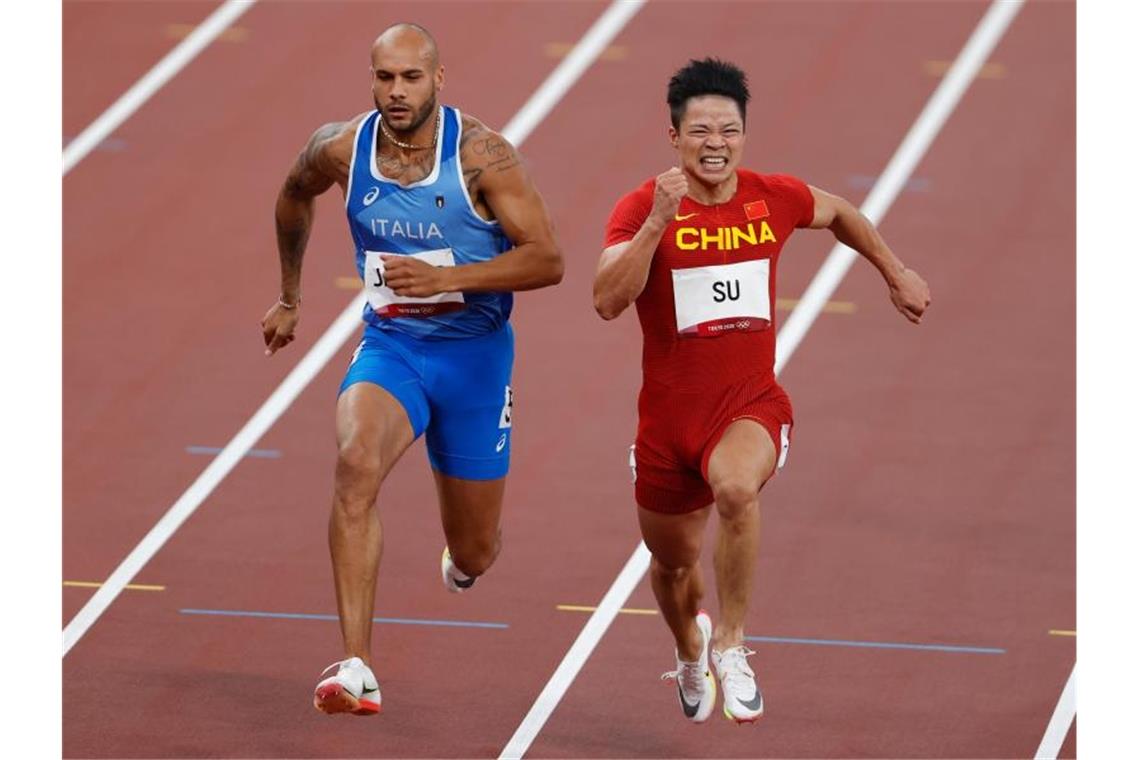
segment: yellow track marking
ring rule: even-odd
[[[162,591],[166,590],[166,586],[158,585],[129,584],[123,587],[128,590],[147,591]],[[63,586],[68,587],[95,588],[99,588],[104,584],[99,582],[71,581],[63,581]]]
[[[248,38],[249,33],[247,28],[236,26],[230,26],[218,35],[217,39],[226,42],[243,42]],[[197,27],[192,24],[171,23],[166,25],[165,30],[166,36],[175,39],[182,39],[188,37]]]
[[[544,52],[547,57],[559,59],[566,57],[575,46],[571,44],[562,42],[549,42],[544,45]],[[598,58],[604,61],[619,61],[628,59],[629,51],[627,47],[620,45],[610,45],[604,49]]]
[[[1055,630],[1055,629],[1048,632],[1051,635],[1057,636],[1076,637],[1077,633],[1075,630]]]
[[[557,605],[556,608],[561,611],[592,612],[596,611],[597,607],[589,606],[567,605]],[[643,615],[654,615],[658,614],[656,610],[650,609],[628,608],[619,609],[619,613]]]
[[[853,314],[857,310],[856,303],[849,301],[828,301],[823,308],[824,313],[845,314]],[[788,311],[792,310],[798,303],[800,299],[782,298],[776,298],[776,310]]]
[[[1007,74],[1006,68],[1003,64],[991,62],[986,62],[978,72],[977,78],[982,79],[998,79],[1005,78]],[[940,77],[945,75],[950,68],[951,62],[946,60],[925,60],[922,65],[924,72],[931,76]]]

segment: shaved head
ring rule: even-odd
[[[435,40],[425,28],[413,23],[399,23],[386,28],[376,39],[371,50],[372,92],[377,109],[381,111],[384,123],[397,133],[410,136],[422,128],[429,132],[435,121],[428,122],[436,113],[438,92],[444,85],[444,67],[440,62]]]
[[[417,24],[407,22],[394,24],[385,29],[374,41],[372,50],[374,60],[377,52],[394,48],[406,50],[414,49],[429,70],[434,71],[439,68],[439,57],[437,45],[431,33],[425,28]]]

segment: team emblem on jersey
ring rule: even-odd
[[[769,216],[769,211],[765,200],[758,200],[758,201],[747,203],[743,206],[747,220],[751,221],[765,218]]]
[[[444,206],[444,195],[435,195],[435,204],[437,208],[442,209]]]

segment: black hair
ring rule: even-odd
[[[688,99],[705,95],[717,95],[730,98],[737,103],[743,122],[746,112],[746,105],[750,97],[745,73],[733,64],[712,57],[701,60],[692,60],[673,75],[668,84],[667,97],[673,127],[678,130]]]

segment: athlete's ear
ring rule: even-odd
[[[441,63],[437,69],[436,76],[435,74],[436,82],[436,90],[442,90],[444,83],[444,67]]]
[[[671,124],[668,129],[668,133],[669,139],[671,144],[674,149],[678,149],[679,145],[678,144],[679,134],[677,130]]]

